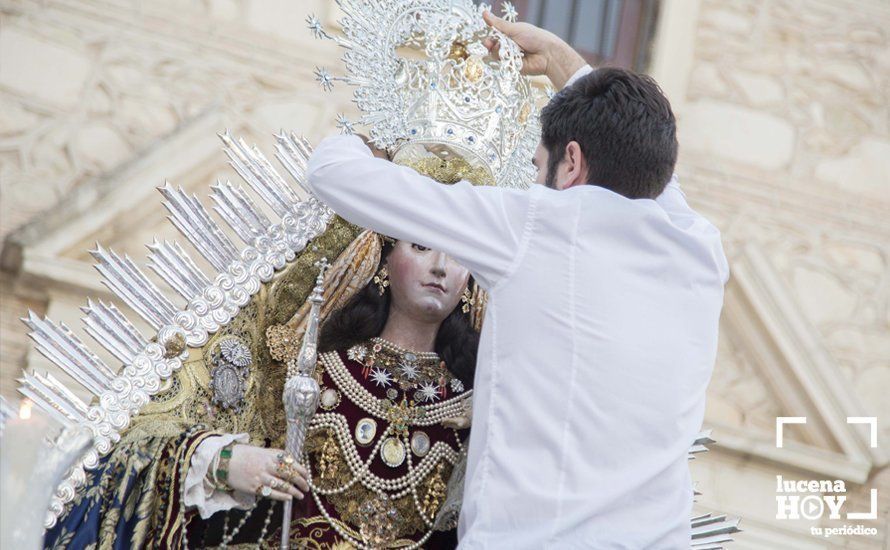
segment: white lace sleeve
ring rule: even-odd
[[[242,443],[247,443],[249,439],[248,434],[235,434],[209,437],[199,445],[191,459],[185,481],[184,492],[184,503],[186,507],[198,509],[201,519],[207,519],[218,511],[227,510],[234,508],[247,509],[253,505],[256,497],[251,494],[239,492],[229,493],[216,490],[206,481],[205,477],[215,457],[223,447],[233,442]]]

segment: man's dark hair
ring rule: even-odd
[[[557,165],[563,160],[567,143],[577,141],[588,166],[587,183],[609,189],[628,198],[656,198],[664,189],[672,175],[677,156],[676,124],[669,102],[655,81],[650,77],[619,68],[600,68],[581,78],[554,96],[541,112],[542,143],[549,155],[547,185],[552,187]]]

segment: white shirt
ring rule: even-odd
[[[559,191],[536,185],[527,191],[475,186],[463,181],[449,187],[374,156],[357,136],[337,136],[322,141],[310,159],[307,178],[313,191],[341,216],[358,225],[446,253],[468,268],[490,296],[479,349],[467,473],[459,531],[461,548],[559,549],[582,548],[689,548],[692,495],[686,454],[702,424],[706,390],[716,355],[718,324],[728,270],[717,229],[689,207],[675,180],[657,200],[631,200],[598,186],[586,185]]]

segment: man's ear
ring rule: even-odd
[[[562,189],[567,189],[579,185],[583,185],[587,183],[588,164],[579,144],[575,141],[570,141],[566,146],[564,158],[565,166],[565,180]]]

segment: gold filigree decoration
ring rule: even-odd
[[[300,351],[301,341],[296,335],[294,329],[285,325],[275,325],[267,328],[266,333],[266,344],[270,354],[273,359],[283,363],[298,356]]]
[[[428,157],[406,159],[398,163],[412,168],[418,172],[444,184],[452,184],[465,180],[475,185],[486,186],[495,185],[495,181],[487,168],[480,166],[474,166],[461,157],[454,157],[446,159],[435,156],[426,156]]]
[[[318,460],[317,469],[322,480],[326,480],[334,478],[339,471],[338,450],[338,446],[333,432],[330,432],[323,445]]]
[[[442,503],[445,499],[447,492],[447,485],[442,477],[444,464],[440,462],[436,467],[435,472],[431,475],[426,484],[426,490],[422,507],[425,514],[430,518],[435,518]]]

